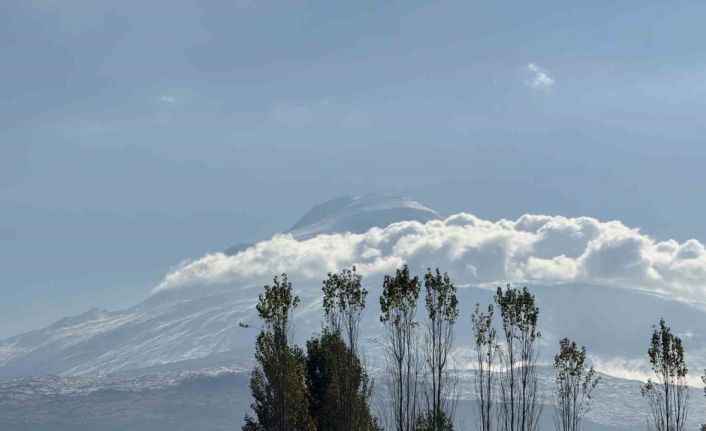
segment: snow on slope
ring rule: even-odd
[[[129,430],[140,431],[232,430],[241,424],[249,402],[248,375],[227,366],[196,371],[176,372],[127,373],[102,376],[49,376],[0,381],[0,420],[4,431],[40,430],[45,431],[70,430],[74,431]],[[583,429],[587,431],[632,430],[643,429],[646,405],[639,395],[641,382],[602,375],[600,384],[593,393],[594,408],[589,412]],[[471,429],[473,421],[472,372],[461,372],[460,377],[461,396],[457,413],[458,429]],[[692,388],[691,393],[692,407],[689,413],[687,429],[695,429],[706,420],[706,411],[700,407],[701,389]],[[554,372],[551,367],[545,366],[537,369],[544,403],[550,403]],[[553,429],[551,406],[545,405],[541,429]],[[382,380],[377,377],[378,389]]]
[[[251,335],[237,325],[242,321],[253,321],[257,292],[247,287],[230,285],[223,288],[206,291],[160,292],[133,308],[120,311],[91,310],[81,315],[63,319],[46,328],[0,341],[0,377],[8,377],[51,374],[72,374],[105,373],[163,365],[175,362],[195,360],[232,351],[243,357],[250,357]],[[439,218],[436,212],[415,201],[405,198],[370,195],[360,198],[342,197],[314,207],[288,231],[293,235],[302,238],[322,233],[345,231],[360,232],[375,226],[386,226],[394,221],[410,220],[423,222]],[[313,312],[317,310],[316,298],[319,292],[316,285],[311,291]]]
[[[296,317],[300,343],[320,328],[320,285],[326,273],[357,263],[370,293],[364,336],[373,338],[379,333],[376,304],[383,275],[406,262],[419,274],[429,265],[448,270],[457,284],[466,286],[459,293],[463,316],[469,316],[475,302],[489,303],[491,291],[477,287],[508,280],[524,280],[533,286],[542,310],[542,324],[549,359],[558,339],[568,335],[587,346],[603,369],[619,376],[642,377],[647,373],[643,356],[651,326],[664,316],[678,334],[682,334],[693,362],[692,369],[700,368],[706,347],[703,310],[700,304],[681,302],[654,295],[616,287],[643,289],[647,283],[690,280],[689,290],[675,292],[699,292],[699,265],[704,258],[697,243],[657,242],[617,222],[603,223],[591,218],[568,219],[560,217],[524,216],[517,221],[488,222],[463,213],[440,221],[437,213],[416,202],[402,198],[369,196],[362,198],[340,198],[312,208],[287,234],[257,244],[232,256],[217,253],[184,265],[168,275],[156,293],[133,308],[113,312],[93,310],[79,316],[64,319],[46,328],[0,341],[0,378],[49,374],[99,374],[164,366],[185,367],[208,365],[226,358],[249,360],[255,333],[239,327],[240,322],[257,323],[254,307],[259,290],[276,273],[288,271],[303,302]],[[332,229],[356,230],[389,222],[398,217],[414,219],[382,228],[373,227],[362,234],[324,234]],[[293,234],[307,236],[320,233],[307,240],[294,239]],[[469,339],[460,337],[462,349],[468,348]],[[567,274],[575,277],[565,282]]]
[[[13,409],[10,414],[24,415],[15,397],[8,401],[7,394],[27,393],[28,406],[47,395],[52,401],[51,408],[60,411],[66,406],[54,396],[66,396],[70,405],[76,405],[76,397],[104,388],[124,394],[126,406],[149,391],[151,403],[162,404],[162,391],[180,399],[183,372],[220,367],[238,375],[250,369],[255,331],[239,327],[239,322],[258,323],[254,307],[260,288],[275,272],[288,271],[302,300],[296,316],[297,344],[320,330],[320,286],[326,272],[358,262],[369,294],[363,330],[370,365],[377,368],[382,364],[376,340],[380,333],[377,303],[383,274],[406,262],[419,274],[429,265],[448,269],[458,285],[461,310],[455,356],[461,369],[467,368],[471,345],[469,317],[475,303],[489,304],[493,293],[488,284],[497,280],[525,280],[538,299],[543,337],[541,361],[548,365],[560,338],[568,336],[587,346],[599,370],[620,378],[608,379],[604,399],[608,399],[596,422],[625,428],[635,425],[635,409],[643,405],[639,395],[639,383],[628,379],[644,379],[650,371],[645,356],[652,325],[662,316],[684,340],[691,371],[706,367],[706,312],[700,302],[670,299],[675,296],[699,298],[702,293],[703,246],[696,241],[659,243],[617,222],[602,223],[590,218],[568,219],[560,217],[524,216],[517,221],[488,222],[463,213],[440,221],[437,213],[409,199],[368,197],[359,199],[341,198],[315,207],[285,235],[247,247],[233,255],[216,254],[176,270],[180,282],[161,289],[133,308],[117,311],[92,310],[81,315],[63,319],[49,327],[0,341],[0,379],[57,374],[65,376],[24,378],[0,384],[0,391]],[[114,373],[138,372],[138,378]],[[335,234],[337,230],[363,233]]]

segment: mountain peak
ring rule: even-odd
[[[297,239],[301,240],[311,238],[317,235],[348,232],[355,233],[363,233],[374,227],[385,227],[393,223],[403,221],[417,221],[422,223],[441,218],[439,213],[417,201],[406,197],[372,194],[359,197],[354,197],[347,195],[338,197],[314,206],[291,227],[286,233],[290,233]],[[226,255],[233,255],[250,247],[253,244],[237,244],[224,251]]]
[[[371,194],[360,197],[342,196],[315,206],[287,231],[299,239],[306,239],[320,234],[344,232],[361,233],[375,227],[385,227],[392,223],[402,221],[414,221],[425,222],[440,218],[439,213],[412,199],[404,197]]]

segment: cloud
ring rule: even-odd
[[[551,88],[555,84],[555,80],[549,75],[547,70],[533,63],[529,63],[524,68],[527,73],[529,77],[527,84],[533,88],[540,89],[546,89]]]
[[[458,285],[491,285],[509,282],[535,284],[584,283],[640,289],[690,300],[706,301],[706,248],[695,239],[682,243],[672,240],[659,242],[644,234],[617,221],[604,222],[588,217],[569,218],[558,216],[524,215],[515,221],[503,219],[495,222],[481,219],[471,214],[462,213],[424,224],[416,222],[399,222],[384,228],[374,228],[362,234],[347,233],[317,236],[300,242],[289,235],[278,235],[232,256],[216,253],[183,264],[169,273],[157,287],[155,291],[223,285],[260,286],[270,281],[274,274],[285,272],[305,289],[307,284],[316,289],[327,272],[354,265],[370,280],[377,280],[406,263],[417,273],[436,266],[448,271]]]
[[[631,358],[618,357],[606,359],[596,356],[592,356],[591,361],[596,370],[611,376],[623,379],[645,382],[649,379],[655,380],[655,376],[654,372],[651,368],[649,362],[642,358]],[[686,376],[686,384],[699,389],[704,386],[699,373],[692,373]],[[700,358],[697,356],[691,360],[687,357],[687,364],[692,363]],[[704,353],[700,349],[697,353]]]
[[[178,97],[166,95],[161,95],[158,100],[162,103],[166,104],[171,105],[178,103],[180,99]]]

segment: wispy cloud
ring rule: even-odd
[[[162,103],[167,104],[174,104],[178,103],[180,99],[178,97],[167,95],[163,95],[159,97],[159,101]]]
[[[548,71],[534,63],[529,63],[524,68],[529,77],[527,84],[533,88],[540,89],[547,89],[552,87],[555,83],[555,79],[549,75]]]

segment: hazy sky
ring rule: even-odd
[[[619,220],[659,239],[706,239],[706,201],[701,190],[706,179],[706,52],[703,48],[706,2],[697,1],[445,1],[169,1],[5,0],[0,11],[0,336],[12,335],[94,307],[117,309],[143,299],[168,269],[183,260],[238,243],[262,239],[287,228],[312,205],[343,194],[391,193],[412,197],[443,213],[467,211],[492,220],[529,213],[579,215]]]

